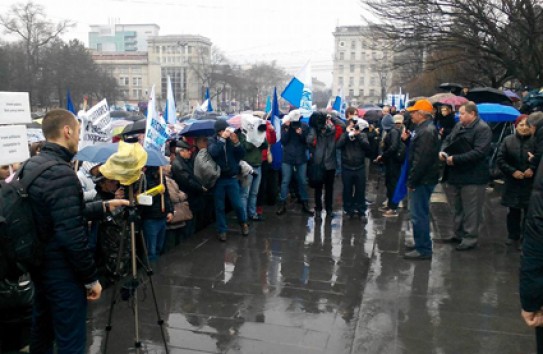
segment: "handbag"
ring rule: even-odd
[[[188,221],[193,219],[193,214],[190,208],[188,201],[184,201],[182,202],[178,202],[174,204],[174,212],[171,224],[176,224]]]

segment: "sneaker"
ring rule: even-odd
[[[383,213],[384,218],[385,217],[397,217],[399,215],[398,211],[393,209],[390,209]]]
[[[227,240],[227,236],[225,232],[222,232],[218,234],[218,240],[222,242],[225,242]]]
[[[386,207],[388,204],[388,199],[386,199],[382,204],[383,207]]]
[[[259,214],[256,214],[248,218],[252,221],[261,222],[259,221],[264,221],[264,217],[263,216]]]
[[[248,236],[249,234],[249,227],[247,223],[245,223],[241,225],[241,230],[242,236]]]
[[[389,210],[390,208],[386,206],[381,206],[383,207],[380,207],[379,206],[378,211],[385,212]]]
[[[404,244],[406,251],[412,251],[416,249],[415,246],[415,244],[413,240],[405,240]]]
[[[477,245],[477,240],[470,239],[466,239],[464,238],[461,243],[457,245],[455,249],[458,251],[464,251],[474,249]]]
[[[427,255],[422,254],[417,251],[418,250],[413,250],[413,251],[406,253],[405,252],[404,259],[415,260],[429,260],[433,257],[432,256],[431,254]]]
[[[365,201],[366,205],[370,206],[368,205],[373,205],[374,203],[374,201],[367,199]]]

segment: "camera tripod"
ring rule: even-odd
[[[133,298],[134,316],[134,344],[137,354],[142,353],[142,345],[139,333],[138,289],[139,285],[137,265],[138,261],[142,266],[148,279],[152,293],[157,319],[157,323],[160,327],[161,334],[166,354],[169,353],[164,330],[164,321],[161,317],[159,310],[154,286],[152,278],[153,271],[150,265],[146,244],[142,232],[136,233],[137,212],[134,195],[134,188],[131,184],[128,189],[130,205],[125,211],[128,216],[124,221],[123,226],[123,233],[119,243],[119,249],[117,257],[114,275],[114,283],[106,328],[106,334],[103,353],[107,353],[108,340],[113,327],[112,322],[114,307],[118,299],[120,283],[121,278],[120,274],[122,258],[125,246],[124,243],[127,238],[128,224],[130,232],[130,244],[131,274],[128,291],[123,297]],[[143,255],[144,261],[138,258],[136,252],[136,234],[139,235],[143,250]]]

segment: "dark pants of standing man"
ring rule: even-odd
[[[428,256],[432,255],[432,243],[430,235],[430,212],[429,208],[431,195],[436,185],[431,185],[418,185],[414,190],[409,192],[409,208],[411,219],[413,226],[413,233],[416,249],[421,255]]]
[[[521,238],[522,232],[524,228],[524,219],[527,212],[527,208],[514,208],[510,207],[509,209],[508,207],[507,222],[508,238],[512,240],[520,240]]]
[[[316,210],[320,211],[323,209],[322,200],[322,192],[323,186],[325,189],[325,208],[327,212],[332,212],[333,202],[333,185],[335,177],[335,170],[326,170],[324,176],[323,182],[315,185],[314,189],[315,191],[315,205]]]
[[[354,170],[343,167],[342,173],[343,193],[343,209],[347,214],[351,214],[356,211],[360,214],[364,214],[366,210],[365,193],[366,195],[366,173],[364,167]]]
[[[387,196],[388,202],[387,207],[394,210],[398,208],[398,203],[393,203],[392,201],[394,194],[401,172],[401,167],[402,167],[401,163],[394,161],[387,161],[385,164],[385,183],[387,192]]]
[[[452,187],[454,199],[454,221],[455,237],[462,239],[469,239],[469,243],[476,243],[479,235],[479,227],[482,222],[483,215],[482,211],[485,198],[485,185],[451,185]]]

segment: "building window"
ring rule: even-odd
[[[97,50],[98,52],[102,52],[102,43],[97,43]]]
[[[364,89],[359,89],[359,97],[363,97],[364,95]]]
[[[138,99],[142,98],[142,89],[134,89],[133,92],[133,98]]]
[[[354,50],[356,47],[356,41],[351,41],[351,50]]]
[[[355,65],[353,64],[351,64],[350,67],[350,73],[354,73],[355,69]]]
[[[356,54],[354,51],[352,52],[351,53],[350,59],[352,60],[356,60]]]
[[[129,77],[125,77],[121,76],[120,78],[119,76],[119,85],[122,86],[128,86],[129,84]]]
[[[120,66],[119,72],[122,74],[127,74],[129,73],[129,69],[128,66],[122,66],[121,68]]]
[[[365,84],[364,80],[365,82],[364,76],[360,76],[359,81],[359,85],[362,86]]]
[[[140,87],[142,86],[142,78],[140,77],[133,77],[133,86]]]
[[[355,90],[351,89],[349,91],[349,98],[353,98],[354,96],[354,91]]]
[[[129,90],[124,89],[120,91],[122,97],[126,99],[127,97],[128,99],[129,94]]]
[[[355,78],[351,77],[349,79],[349,87],[352,87],[354,84],[354,79]]]
[[[374,77],[371,77],[370,80],[370,85],[373,85],[371,86],[375,85],[375,81],[376,81]]]
[[[339,55],[339,60],[344,60],[344,52],[340,52]]]
[[[343,77],[338,77],[338,85],[342,86],[343,84]]]
[[[339,43],[339,47],[344,47],[345,46],[345,42],[344,41],[340,41]]]
[[[342,73],[343,73],[344,69],[344,65],[339,65],[339,72]]]
[[[365,65],[360,65],[360,71],[361,73],[365,72]]]
[[[370,89],[369,92],[369,96],[375,96],[375,90],[374,89]]]

